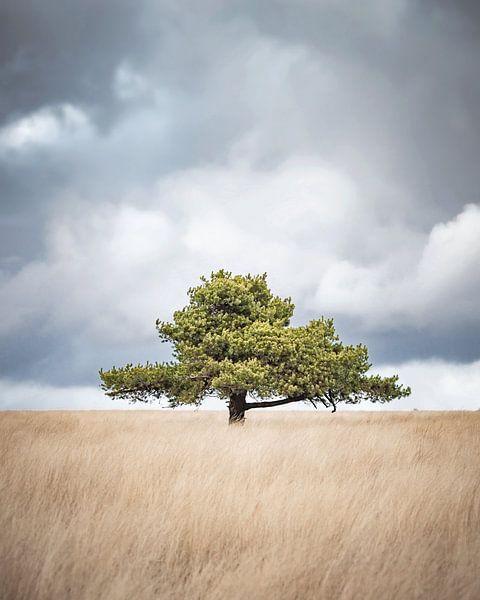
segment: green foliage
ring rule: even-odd
[[[156,326],[162,341],[172,344],[174,362],[161,364],[131,365],[100,372],[103,390],[112,398],[126,398],[132,401],[148,401],[153,398],[167,397],[171,406],[182,404],[200,404],[206,395],[216,395],[221,398],[248,394],[256,399],[279,398],[317,402],[335,407],[338,402],[355,403],[365,400],[384,402],[410,394],[410,389],[398,385],[396,376],[386,378],[366,375],[370,367],[367,348],[362,345],[345,347],[335,333],[333,320],[321,318],[298,328],[289,325],[294,309],[290,298],[282,299],[272,294],[267,285],[266,276],[237,275],[221,270],[201,279],[201,284],[188,290],[189,305],[174,313],[172,322],[157,321]],[[252,402],[245,409],[256,407]]]

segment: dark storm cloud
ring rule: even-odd
[[[112,96],[109,84],[113,70],[124,57],[141,57],[148,49],[148,39],[143,38],[141,23],[143,13],[141,3],[125,1],[107,2],[96,2],[92,0],[81,2],[46,0],[42,2],[11,1],[5,0],[0,9],[0,54],[1,58],[0,81],[2,92],[0,103],[0,116],[4,121],[44,106],[66,102],[78,103],[102,110],[112,103]]]
[[[335,94],[333,114],[325,115],[336,123],[325,125],[320,112],[312,120],[312,133],[317,139],[324,138],[329,145],[348,144],[350,138],[352,146],[363,144],[363,151],[370,154],[370,160],[378,160],[380,168],[388,168],[388,175],[407,186],[418,202],[428,206],[430,220],[438,216],[441,207],[444,216],[472,201],[478,201],[478,172],[472,168],[472,158],[480,155],[480,36],[476,35],[480,21],[478,4],[473,2],[367,2],[352,8],[351,2],[301,3],[302,9],[290,2],[254,2],[250,7],[260,31],[287,41],[308,45],[321,57],[331,59],[340,73],[348,69],[343,93]],[[312,117],[316,112],[311,104]]]
[[[420,2],[371,0],[355,4],[345,0],[254,2],[5,2],[0,9],[0,253],[0,296],[7,312],[2,339],[2,370],[11,377],[63,383],[94,382],[98,366],[157,357],[153,317],[166,314],[200,273],[223,263],[242,270],[268,270],[277,285],[292,286],[301,320],[323,312],[336,316],[345,338],[368,343],[377,362],[437,357],[467,362],[479,357],[480,316],[469,302],[480,286],[477,274],[467,269],[480,251],[474,242],[479,220],[475,208],[463,208],[479,202],[480,106],[480,11],[476,3]],[[318,211],[309,190],[328,207]],[[305,276],[289,264],[304,264]],[[435,275],[441,263],[445,279]],[[353,288],[355,303],[344,291]],[[118,323],[126,333],[118,340]]]
[[[148,50],[148,44],[141,32],[141,11],[137,2],[63,2],[48,0],[44,2],[6,1],[0,5],[0,123],[4,125],[47,106],[55,106],[67,103],[83,106],[93,114],[99,127],[111,121],[116,105],[111,86],[112,73],[124,56],[140,57]],[[67,186],[74,170],[62,156],[53,156],[40,152],[29,156],[26,160],[0,161],[0,193],[3,217],[0,221],[1,253],[26,259],[39,254],[43,234],[44,210],[60,187]]]
[[[229,43],[228,34],[215,24],[210,10],[205,14],[193,5],[182,7],[170,2],[60,2],[48,1],[44,2],[5,2],[0,9],[0,125],[8,125],[45,108],[71,104],[85,111],[97,133],[96,137],[72,148],[62,147],[55,152],[48,148],[35,149],[26,156],[11,155],[0,158],[0,193],[3,215],[9,217],[0,222],[4,247],[12,240],[11,254],[29,258],[38,252],[46,210],[63,190],[74,190],[87,198],[113,196],[128,187],[149,184],[163,173],[197,162],[206,162],[224,158],[226,148],[246,124],[245,119],[235,117],[227,107],[219,107],[209,101],[214,90],[206,90],[209,71],[221,60],[223,46]],[[124,63],[155,81],[166,96],[160,107],[149,95],[124,102],[115,92],[115,75]],[[119,132],[114,127],[122,117],[125,121]]]

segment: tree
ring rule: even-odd
[[[141,365],[129,364],[123,367],[100,372],[103,390],[111,397],[145,402],[166,397],[171,407],[187,404],[199,406],[206,396],[213,395],[228,401],[230,423],[243,422],[247,410],[300,402],[311,403],[316,409],[318,401],[334,412],[340,402],[354,404],[364,400],[384,403],[410,394],[410,388],[399,385],[397,376],[383,378],[377,375],[367,375],[370,366],[366,345],[344,345],[335,332],[333,320],[321,318],[299,327],[289,326],[295,308],[290,298],[275,297],[267,286],[266,275],[237,275],[221,270],[211,274],[210,278],[201,277],[201,284],[188,290],[189,304],[173,314],[173,322],[156,321],[156,326],[162,342],[170,343],[173,351],[173,362]]]

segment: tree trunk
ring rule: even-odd
[[[231,394],[229,402],[229,424],[244,424],[245,419],[246,401],[246,392],[242,392],[235,394]]]

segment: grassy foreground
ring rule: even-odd
[[[0,507],[0,597],[4,599],[145,599],[336,599],[480,598],[480,413],[323,413],[265,412],[249,415],[245,427],[227,428],[225,413],[131,412],[0,413],[1,502]]]

